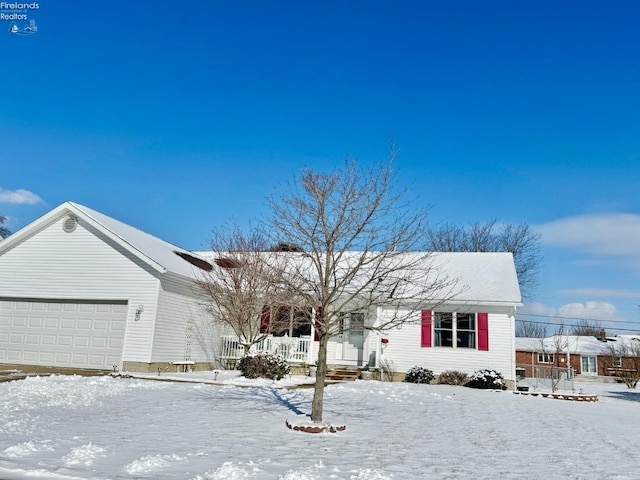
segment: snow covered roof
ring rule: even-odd
[[[607,337],[605,342],[598,337],[590,336],[558,335],[553,336],[542,338],[516,337],[515,341],[516,351],[559,353],[567,353],[600,355],[609,353],[612,345],[628,345],[632,342],[640,341],[640,336],[636,335],[619,335],[611,337]]]
[[[86,221],[101,232],[150,265],[161,273],[170,272],[191,278],[198,278],[199,267],[210,268],[208,262],[195,254],[101,213],[79,204],[71,202],[65,202],[9,237],[0,243],[0,254],[40,230],[44,226],[65,216],[71,214]]]
[[[500,252],[455,252],[453,253],[434,253],[432,257],[435,265],[439,266],[448,277],[458,279],[458,286],[463,287],[462,291],[454,297],[456,302],[475,303],[490,303],[514,305],[521,305],[521,294],[512,254]]]
[[[198,278],[201,272],[200,268],[210,269],[213,261],[213,252],[192,252],[181,248],[115,219],[77,203],[65,202],[6,239],[0,243],[0,254],[37,232],[45,226],[70,214],[83,219],[127,250],[147,263],[161,273],[171,272],[190,278]],[[424,270],[429,272],[429,277],[433,282],[433,275],[457,282],[451,290],[443,289],[443,299],[453,298],[448,293],[455,292],[453,303],[513,306],[521,305],[521,296],[512,255],[508,253],[476,252],[467,253],[458,252],[454,253],[431,253],[424,258]],[[402,262],[412,256],[419,258],[425,257],[425,252],[399,254],[394,261]],[[344,262],[358,261],[362,252],[349,252],[352,254],[344,256]],[[304,262],[305,256],[295,252],[281,252],[276,255],[296,255]],[[357,288],[357,278],[353,283]]]
[[[436,253],[415,252],[401,254],[392,257],[391,262],[413,264],[412,257],[424,263],[424,271],[429,273],[425,281],[434,281],[436,277],[453,283],[442,289],[432,297],[434,301],[445,300],[452,304],[471,305],[504,306],[512,307],[521,305],[522,300],[512,254],[500,252],[470,252]],[[307,261],[309,272],[313,271],[311,261],[303,254],[299,252],[267,253],[267,255],[294,255],[298,260],[299,270]],[[341,260],[347,266],[361,260],[362,252],[348,252]],[[213,264],[216,255],[212,251],[195,252]],[[354,291],[358,288],[359,275],[350,280]],[[362,277],[370,278],[363,265]],[[396,272],[396,276],[402,276],[402,272]]]

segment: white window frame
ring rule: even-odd
[[[466,312],[443,312],[433,311],[433,346],[444,348],[459,348],[467,350],[477,350],[478,334],[478,321],[476,313]],[[461,321],[463,316],[468,316],[473,324],[473,329],[458,328],[458,314]],[[451,328],[437,328],[441,321],[446,321],[446,316],[450,316],[451,322]],[[460,334],[466,334],[474,336],[472,342],[467,341],[467,343],[472,343],[473,346],[465,345]],[[442,335],[450,332],[451,338],[446,338],[447,342],[443,342]],[[442,343],[450,343],[450,345]]]
[[[594,355],[582,355],[580,359],[581,375],[589,375],[593,376],[597,375],[598,371],[598,357]]]
[[[554,353],[552,353],[538,352],[538,363],[541,364],[553,364],[555,359],[555,357]]]

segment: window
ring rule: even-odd
[[[597,356],[581,356],[581,375],[597,375]]]
[[[622,357],[620,356],[614,356],[612,360],[612,366],[615,368],[621,368],[622,366]]]
[[[349,312],[351,313],[339,312],[339,329],[338,333],[342,334],[346,332],[360,332],[364,331],[365,327],[365,317],[364,313],[360,312]]]
[[[476,313],[462,313],[434,312],[433,316],[434,334],[434,346],[460,348],[476,348]]]
[[[549,364],[554,363],[554,354],[542,353],[538,353],[538,363],[547,363]]]
[[[272,335],[278,337],[284,336],[293,337],[302,337],[311,335],[311,309],[301,309],[282,306],[269,308],[265,306],[261,321],[261,332],[267,332],[271,330]]]
[[[462,314],[458,313],[456,316],[456,331],[457,347],[462,348],[476,348],[476,321],[475,314],[468,314],[470,313]]]
[[[487,312],[467,313],[458,313],[436,312],[429,310],[421,310],[421,321],[420,330],[421,340],[420,345],[423,349],[435,346],[457,348],[472,348],[480,352],[489,351],[489,316]]]
[[[358,312],[354,312],[349,314],[349,329],[347,333],[348,337],[348,343],[358,348],[362,348],[364,340],[365,318],[364,313]]]

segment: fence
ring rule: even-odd
[[[296,362],[309,363],[309,357],[311,338],[281,336],[279,337],[269,336],[260,342],[251,347],[251,353],[267,353],[282,356],[287,362]],[[220,358],[224,363],[231,364],[244,356],[244,348],[239,342],[237,336],[221,336]]]
[[[558,390],[567,391],[574,391],[574,382],[575,372],[573,368],[544,366],[525,364],[518,364],[515,371],[525,372],[532,375],[526,378],[526,382],[535,390],[554,392]]]

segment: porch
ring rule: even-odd
[[[313,348],[312,347],[313,343],[310,336],[303,337],[275,336],[270,335],[260,342],[251,347],[251,353],[255,354],[260,353],[265,353],[282,356],[289,363],[310,364],[314,362]],[[226,335],[221,337],[221,342],[219,359],[225,368],[233,369],[240,358],[244,357],[244,348],[239,342],[237,337],[232,335]]]

